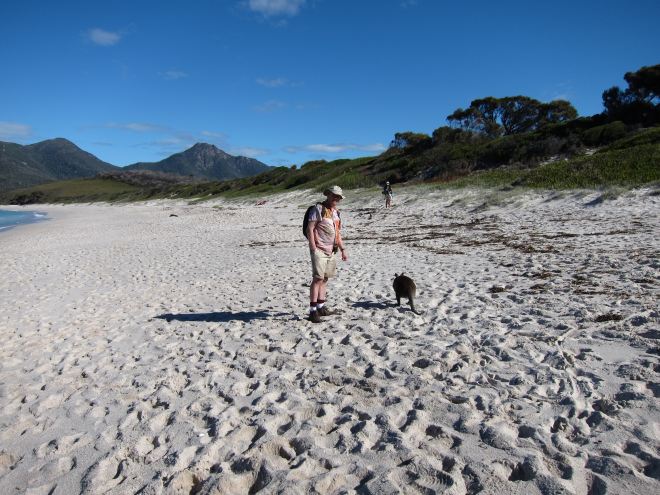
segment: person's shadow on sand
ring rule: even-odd
[[[361,301],[353,304],[353,307],[358,308],[370,310],[381,310],[395,308],[401,313],[406,312],[412,310],[403,306],[397,305],[394,301],[390,302],[366,301]],[[423,314],[421,313],[415,313],[418,314]]]
[[[395,304],[386,302],[370,301],[360,301],[353,304],[353,307],[365,309],[377,310],[380,309],[387,309],[395,306]]]
[[[221,322],[237,321],[241,321],[264,320],[273,317],[278,317],[285,316],[285,313],[279,313],[273,314],[267,311],[251,311],[237,312],[221,311],[223,312],[199,313],[186,313],[176,314],[168,313],[157,316],[155,318],[166,320],[168,323],[174,320],[181,321]]]

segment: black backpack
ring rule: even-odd
[[[326,208],[321,202],[315,204],[308,207],[305,213],[302,226],[303,235],[307,238],[307,229],[309,221],[309,216],[312,210],[318,206],[319,204],[322,207],[321,216],[323,219],[323,213]],[[337,209],[337,213],[341,222],[341,217],[339,212]]]

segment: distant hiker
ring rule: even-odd
[[[326,287],[329,278],[335,276],[336,270],[336,261],[335,254],[339,249],[343,261],[347,261],[348,257],[340,234],[341,224],[340,214],[337,208],[337,203],[344,198],[341,187],[335,185],[325,190],[326,200],[309,208],[305,217],[306,226],[305,233],[308,241],[312,264],[313,277],[310,288],[310,300],[309,319],[314,323],[321,323],[321,316],[328,316],[335,313],[325,306],[326,298]]]
[[[382,194],[385,195],[385,207],[387,208],[391,207],[392,199],[392,189],[389,181],[386,181],[385,185],[383,189]]]

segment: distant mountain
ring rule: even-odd
[[[14,189],[29,187],[47,182],[79,178],[92,177],[100,173],[115,171],[119,168],[102,161],[93,155],[81,149],[71,142],[62,138],[57,138],[28,145],[22,145],[6,142],[0,142],[0,191],[8,191]]]
[[[204,143],[197,143],[192,147],[180,153],[175,154],[159,162],[151,163],[141,162],[124,167],[125,170],[149,170],[184,176],[191,176],[195,178],[211,180],[223,180],[247,177],[271,170],[269,166],[255,159],[241,156],[232,156],[213,145]]]
[[[92,177],[101,174],[134,171],[153,171],[204,180],[222,180],[246,177],[259,174],[272,168],[257,160],[241,156],[232,156],[212,145],[200,142],[187,150],[173,155],[159,162],[151,163],[142,162],[123,167],[118,167],[102,161],[64,138],[57,138],[28,145],[21,145],[14,143],[0,141],[0,192],[29,187],[53,181]]]

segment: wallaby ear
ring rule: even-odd
[[[397,272],[396,274],[395,272],[395,278],[399,277],[398,276]]]

